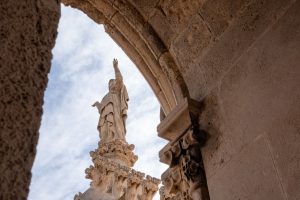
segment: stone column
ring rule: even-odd
[[[36,151],[36,145],[38,140],[44,93],[48,80],[47,76],[50,69],[52,56],[51,51],[54,46],[57,33],[57,28],[60,15],[60,3],[56,0],[11,0],[7,1],[1,1],[0,6],[0,163],[0,199],[11,200],[22,200],[27,199],[31,177],[31,171]]]
[[[171,166],[162,175],[162,179],[163,185],[160,190],[161,200],[209,200],[209,196],[207,186],[205,173],[201,153],[201,147],[204,145],[207,133],[199,127],[198,119],[201,109],[201,105],[200,103],[190,99],[186,99],[174,108],[161,122],[158,127],[158,132],[159,136],[170,141],[159,153],[160,161]]]

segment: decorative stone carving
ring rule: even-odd
[[[140,195],[138,195],[138,200],[151,200],[154,196],[156,192],[158,189],[158,185],[160,182],[160,180],[149,176],[150,175],[147,175],[145,180],[143,180],[142,185],[142,194]]]
[[[206,133],[198,127],[198,114],[201,109],[201,104],[198,103],[192,100],[185,99],[182,103],[177,106],[161,123],[158,127],[158,131],[161,137],[167,138],[172,141],[164,147],[160,152],[160,161],[169,165],[170,167],[167,171],[162,174],[162,181],[164,186],[160,190],[161,200],[173,200],[177,199],[186,200],[208,200],[209,196],[207,188],[206,178],[201,153],[201,147],[204,143],[206,138]]]
[[[90,152],[93,164],[85,170],[86,178],[91,179],[90,187],[86,192],[76,194],[73,200],[151,200],[157,191],[160,180],[149,176],[145,178],[145,174],[134,170],[130,167],[133,167],[138,158],[133,152],[135,145],[126,143],[125,134],[126,132],[125,123],[127,115],[127,105],[128,97],[125,85],[123,83],[121,74],[118,68],[118,63],[115,58],[113,63],[115,71],[116,79],[110,80],[109,87],[109,92],[103,99],[101,103],[97,102],[93,105],[99,109],[100,116],[98,128],[101,141],[98,144],[98,148]]]
[[[109,142],[105,143],[99,142],[98,145],[98,149],[95,150],[90,152],[90,156],[91,156],[93,161],[98,157],[96,156],[100,156],[113,159],[127,166],[131,167],[134,165],[138,158],[138,156],[134,155],[133,151],[135,146],[132,144],[129,145],[126,141],[116,139],[116,140]]]

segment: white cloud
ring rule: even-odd
[[[158,177],[167,167],[158,161],[158,151],[167,143],[157,137],[156,127],[159,122],[159,104],[149,86],[131,61],[104,31],[102,25],[97,25],[81,12],[74,9],[62,7],[62,16],[59,26],[59,33],[56,45],[53,51],[54,56],[47,90],[45,96],[44,112],[35,162],[33,169],[33,176],[30,189],[29,200],[60,200],[71,199],[79,191],[84,192],[89,186],[89,180],[85,179],[84,171],[91,163],[88,151],[94,150],[97,146],[99,139],[96,128],[99,116],[97,110],[90,105],[104,96],[108,90],[107,85],[109,79],[113,78],[112,58],[118,58],[120,66],[130,97],[127,125],[127,141],[136,145],[135,153],[140,157],[134,168],[152,176]],[[159,199],[157,194],[155,199]]]

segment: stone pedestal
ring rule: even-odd
[[[134,144],[129,144],[125,141],[121,140],[116,140],[106,143],[99,142],[98,148],[94,151],[90,152],[90,155],[94,164],[86,169],[86,178],[91,179],[91,186],[86,192],[75,195],[74,200],[124,200],[151,200],[157,191],[160,180],[147,175],[146,178],[144,173],[136,171],[132,168],[137,160],[138,158],[133,152],[134,148]]]

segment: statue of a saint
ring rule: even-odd
[[[125,142],[126,126],[125,122],[127,117],[128,101],[129,99],[126,87],[123,83],[123,79],[118,67],[118,63],[117,59],[113,59],[113,65],[115,73],[115,79],[111,79],[109,82],[109,92],[105,95],[100,104],[97,100],[92,106],[97,107],[100,114],[99,122],[97,128],[99,132],[101,141],[103,143],[109,142],[113,141],[117,139],[124,140]]]

